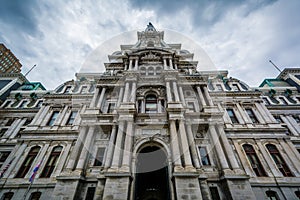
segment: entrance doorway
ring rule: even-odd
[[[166,155],[164,151],[160,148],[156,146],[147,146],[141,150],[138,154],[137,159],[136,176],[135,187],[135,200],[170,200],[169,180],[168,173],[168,160]]]

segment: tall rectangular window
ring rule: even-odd
[[[94,199],[95,191],[95,187],[88,187],[86,195],[86,198],[84,199],[89,200],[93,200]]]
[[[234,112],[233,109],[226,109],[229,117],[230,117],[231,120],[233,124],[237,124],[238,122],[238,121]]]
[[[216,187],[209,187],[210,193],[213,200],[221,200],[219,195],[218,188]]]
[[[32,165],[36,157],[37,156],[40,149],[40,147],[36,146],[37,147],[33,147],[28,154],[22,165],[19,170],[16,176],[16,178],[24,178],[27,173]]]
[[[244,144],[243,147],[244,150],[250,163],[252,168],[256,175],[257,176],[266,176],[265,170],[263,168],[255,151],[252,145],[246,144]]]
[[[63,148],[61,147],[63,146],[56,146],[52,151],[48,160],[41,174],[41,177],[50,177],[52,173],[53,172],[55,167],[56,167],[58,160],[59,157]]]
[[[201,160],[202,165],[210,165],[210,161],[206,147],[199,147],[199,149]]]
[[[67,121],[66,125],[73,125],[74,122],[77,114],[77,111],[72,111]]]
[[[47,124],[49,126],[53,126],[58,116],[59,112],[60,111],[53,111],[53,112]]]
[[[246,108],[248,109],[245,109],[248,115],[252,122],[253,123],[258,123],[258,121],[252,109],[250,108]]]
[[[100,148],[97,149],[97,151],[96,158],[94,162],[94,166],[101,166],[103,165],[103,161],[104,157],[105,148],[100,147]]]

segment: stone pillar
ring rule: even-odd
[[[177,168],[182,169],[182,165],[181,160],[179,146],[177,135],[176,125],[174,120],[170,120],[170,140],[172,151],[172,160],[174,164],[176,170]]]
[[[131,59],[129,59],[129,69],[127,70],[132,70],[132,64],[133,60]]]
[[[60,113],[55,121],[55,124],[53,124],[57,126],[61,125],[64,118],[67,112],[68,108],[68,107],[69,106],[65,105],[61,113]]]
[[[122,158],[120,157],[121,153],[122,143],[123,139],[124,125],[124,121],[120,121],[119,124],[117,135],[116,142],[114,146],[114,151],[113,158],[111,166],[111,168],[117,168],[119,167],[119,163]]]
[[[33,125],[37,125],[36,122],[39,118],[40,120],[40,115],[41,115],[45,108],[45,107],[43,104],[42,106],[34,117],[31,123]]]
[[[92,145],[93,140],[94,136],[95,126],[90,126],[86,137],[85,140],[84,145],[81,151],[79,159],[77,164],[76,169],[84,169],[86,161],[88,158],[88,154]]]
[[[238,110],[245,122],[245,123],[250,124],[252,124],[252,122],[249,117],[250,116],[246,115],[245,110],[241,107],[240,103],[236,103],[235,105],[236,105]]]
[[[189,142],[189,146],[190,146],[192,156],[194,165],[196,168],[200,168],[200,163],[196,148],[195,142],[194,140],[194,136],[192,130],[192,126],[193,125],[189,124],[187,126],[187,137]]]
[[[184,97],[183,90],[181,86],[179,86],[179,89],[180,99],[184,107],[185,106],[186,106],[185,98]]]
[[[292,164],[293,165],[289,165],[290,164],[286,161],[287,162],[287,166],[288,164],[290,169],[290,170],[298,174],[295,176],[299,176],[299,170],[300,172],[299,165],[300,167],[299,156],[297,155],[295,156],[294,152],[293,152],[285,141],[281,140],[280,139],[280,143],[283,148],[284,152],[285,150],[286,155],[289,159]]]
[[[210,195],[209,187],[207,183],[206,179],[200,179],[199,182],[200,182],[200,186],[203,199],[208,200],[212,200],[211,196]]]
[[[218,159],[221,165],[221,168],[224,169],[229,169],[229,168],[226,157],[223,150],[219,140],[219,138],[215,129],[215,125],[210,124],[209,126],[209,130],[212,140],[213,144],[211,145],[214,146],[216,150],[217,156],[218,154]]]
[[[172,102],[172,96],[171,92],[170,83],[168,80],[166,83],[167,96],[167,100],[168,102]]]
[[[220,135],[222,143],[230,164],[233,170],[234,169],[238,169],[240,168],[235,156],[232,148],[230,144],[229,143],[228,139],[225,134],[223,127],[223,124],[218,124],[217,127],[217,129]]]
[[[132,82],[132,86],[131,95],[130,102],[133,102],[134,103],[136,99],[136,82]]]
[[[101,111],[101,106],[103,101],[106,90],[106,87],[102,87],[101,93],[99,99],[97,103],[97,109],[98,107]]]
[[[125,92],[123,98],[123,102],[127,102],[128,101],[129,89],[129,82],[126,82],[125,85]]]
[[[35,125],[41,125],[50,108],[50,106],[48,105],[46,106],[45,106],[42,112],[39,117],[36,121]]]
[[[141,113],[145,113],[145,100],[141,100]]]
[[[120,87],[118,99],[117,103],[117,107],[119,107],[121,102],[123,98],[124,88],[122,87]]]
[[[104,168],[106,169],[111,166],[112,157],[114,150],[114,146],[116,137],[117,129],[116,125],[114,124],[112,128],[111,134],[110,137],[109,144],[107,148],[107,151],[105,159]]]
[[[174,69],[173,68],[172,58],[169,58],[170,68],[170,69]]]
[[[164,71],[165,70],[167,70],[167,67],[166,58],[163,58]]]
[[[71,154],[66,168],[70,170],[73,170],[75,166],[74,166],[77,161],[78,156],[80,152],[82,144],[83,144],[86,136],[87,128],[86,126],[83,126],[80,130],[78,137],[74,146],[71,152]]]
[[[257,103],[255,103],[256,108],[262,117],[265,122],[268,123],[272,123],[272,121],[265,112],[263,108],[264,107],[261,107],[260,103],[255,102]]]
[[[196,86],[196,87],[200,101],[202,109],[204,106],[206,106],[206,103],[202,92],[200,86]]]
[[[94,108],[96,105],[96,101],[98,97],[100,91],[99,87],[96,87],[96,89],[90,104],[90,108]]]
[[[212,100],[210,96],[208,91],[207,86],[203,86],[204,93],[207,100],[209,106],[213,106],[214,105]]]
[[[180,120],[179,123],[179,134],[181,142],[182,148],[183,157],[185,165],[185,168],[187,171],[192,170],[194,169],[190,155],[189,145],[187,139],[185,127],[183,120]]]
[[[176,81],[173,81],[173,90],[175,98],[175,101],[177,102],[181,101],[179,99],[179,95]]]
[[[138,58],[135,59],[135,64],[134,69],[137,70],[138,70]]]
[[[125,138],[125,141],[123,155],[122,170],[128,172],[130,171],[130,163],[132,151],[132,143],[134,135],[133,126],[133,122],[131,121],[127,121],[127,126]]]

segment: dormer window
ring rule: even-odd
[[[67,86],[65,89],[64,93],[67,93],[65,94],[70,93],[71,89],[71,86]]]

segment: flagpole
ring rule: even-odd
[[[26,197],[29,191],[30,190],[33,183],[33,181],[31,182],[30,183],[27,189],[27,190],[24,195],[23,200],[26,200]]]

